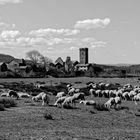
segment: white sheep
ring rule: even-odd
[[[56,98],[60,98],[66,95],[66,93],[64,92],[58,92],[56,96]]]
[[[117,108],[119,107],[117,106],[121,104],[121,97],[115,97],[114,100],[114,107]]]
[[[54,106],[58,106],[62,104],[67,97],[65,96],[58,98],[54,104]]]
[[[12,90],[9,90],[9,93],[8,93],[10,97],[16,97],[18,101],[19,97],[19,96],[17,92]]]
[[[96,105],[96,102],[93,100],[87,100],[83,101],[83,100],[79,102],[80,104],[89,105],[94,105],[92,106]]]
[[[95,96],[95,89],[91,89],[90,88],[89,93],[91,96],[92,99],[93,95]]]
[[[76,99],[77,100],[85,100],[85,96],[84,98],[85,94],[82,92],[78,92],[80,93],[77,93],[72,96],[67,97],[62,104],[62,106],[68,105],[66,106],[70,105],[70,103],[75,106]]]
[[[115,101],[113,97],[112,97],[103,105],[109,109],[114,105]]]
[[[133,101],[135,101],[135,105],[137,105],[137,101],[140,101],[140,93],[139,93],[133,97]]]
[[[75,105],[74,98],[73,96],[69,96],[68,98],[67,96],[62,104],[63,108],[65,106],[69,106],[71,102],[72,106],[74,103]]]
[[[18,92],[19,97],[24,98],[30,98],[30,95],[28,93],[22,92]]]
[[[1,95],[1,97],[9,97],[9,93],[7,92],[3,92]]]
[[[33,97],[32,96],[32,100],[38,102],[36,101],[42,100],[42,105],[44,105],[46,104],[44,103],[49,104],[49,97],[45,92],[41,92],[41,93]]]

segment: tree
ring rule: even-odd
[[[39,51],[33,50],[28,52],[26,53],[28,54],[26,54],[29,59],[33,61],[32,62],[35,64],[33,65],[38,65],[36,64],[41,62],[41,58],[44,56],[38,52]]]
[[[42,54],[35,50],[33,50],[31,51],[26,54],[29,59],[30,57],[30,61],[31,59],[33,63],[32,68],[34,72],[41,72],[45,74],[44,72],[48,71],[49,69],[49,64],[53,62],[52,59],[51,59],[47,57],[42,55]]]
[[[3,72],[7,71],[7,66],[4,62],[1,66],[1,71]]]
[[[43,62],[44,67],[46,70],[47,72],[49,70],[51,62],[52,63],[53,63],[52,59],[48,58],[49,57],[42,56],[41,59],[42,64]]]
[[[98,66],[94,66],[94,73],[96,76],[97,77],[99,76],[99,72],[100,73],[104,70],[102,68]]]

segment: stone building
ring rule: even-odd
[[[88,63],[88,48],[80,48],[79,51],[79,55],[80,63],[76,65],[76,70],[79,71],[87,71],[88,69],[89,64]]]

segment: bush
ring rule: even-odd
[[[16,107],[17,105],[17,103],[12,99],[5,98],[1,98],[0,100],[0,104],[5,105],[3,106],[7,108],[12,107]]]
[[[95,109],[99,111],[108,111],[110,110],[103,105],[105,104],[99,104],[99,103],[95,105],[94,108]]]
[[[4,111],[5,109],[3,104],[0,104],[0,111]]]

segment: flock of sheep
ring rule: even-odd
[[[91,96],[91,100],[85,100],[85,98],[86,94],[79,89],[74,87],[70,84],[67,85],[67,92],[58,92],[55,98],[56,98],[55,102],[54,102],[53,106],[58,107],[70,107],[76,106],[76,103],[80,103],[81,104],[95,106],[98,104],[95,100],[96,98],[94,97],[101,97],[108,98],[108,101],[104,103],[103,102],[104,107],[108,109],[113,108],[118,108],[122,101],[131,100],[129,101],[134,101],[137,106],[137,101],[140,101],[140,86],[132,86],[131,84],[127,84],[123,86],[122,86],[118,84],[112,84],[108,83],[108,84],[102,82],[98,83],[94,83],[90,82],[92,83],[87,84],[87,88],[89,91],[89,95]],[[45,105],[49,105],[50,99],[50,94],[51,96],[53,95],[48,92],[49,93],[42,92],[35,96],[31,96],[30,94],[23,92],[18,92],[11,90],[2,88],[0,92],[1,92],[1,97],[7,96],[10,97],[16,97],[17,99],[22,98],[31,98],[33,102],[42,101],[42,105],[45,106]],[[41,88],[42,85],[37,85],[37,88]]]

